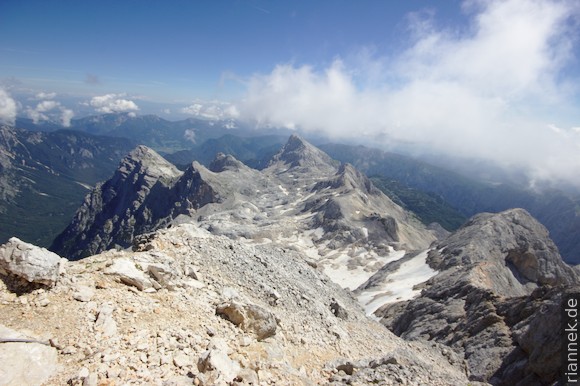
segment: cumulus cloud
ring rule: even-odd
[[[136,103],[128,99],[124,99],[125,95],[123,94],[105,94],[107,95],[93,97],[89,103],[97,112],[104,113],[128,112],[133,113],[139,110],[139,108]]]
[[[431,13],[417,14],[410,18],[411,43],[406,50],[387,58],[365,51],[352,62],[338,58],[326,68],[280,64],[270,74],[257,74],[248,79],[246,96],[238,105],[240,117],[261,126],[287,127],[309,132],[318,132],[334,137],[419,143],[433,151],[494,159],[506,165],[525,166],[541,177],[576,178],[580,165],[580,134],[573,130],[566,130],[566,138],[549,126],[555,111],[576,111],[568,102],[577,92],[566,77],[566,70],[572,61],[575,40],[579,8],[574,2],[543,0],[471,0],[463,2],[463,10],[469,23],[464,31],[438,29]],[[577,127],[580,122],[567,122],[580,117],[567,114],[559,125]]]
[[[61,106],[61,122],[64,127],[70,127],[72,118],[74,117],[74,113],[71,109],[63,108]]]
[[[44,100],[40,102],[34,107],[27,107],[26,111],[29,118],[31,118],[35,124],[44,121],[59,120],[64,127],[70,127],[71,120],[74,116],[74,111],[63,106],[60,102],[48,99],[50,100]],[[53,98],[57,95],[53,93],[48,94],[40,93],[35,96],[38,98],[43,96],[47,98]]]
[[[16,118],[17,108],[16,102],[11,97],[4,89],[0,88],[0,122],[10,124],[14,124]]]

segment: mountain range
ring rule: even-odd
[[[510,385],[551,384],[559,378],[561,363],[560,305],[565,294],[580,291],[580,275],[563,261],[547,229],[523,208],[475,215],[452,233],[437,224],[428,225],[382,192],[355,165],[339,162],[299,136],[293,135],[274,153],[256,170],[228,154],[218,153],[207,167],[196,161],[180,170],[148,146],[138,145],[124,156],[110,178],[92,187],[66,229],[54,240],[49,252],[13,238],[0,247],[0,299],[7,308],[0,318],[0,329],[17,340],[22,328],[52,337],[41,367],[47,371],[19,370],[18,364],[30,362],[31,353],[23,346],[9,371],[11,377],[43,376],[50,384],[107,381],[147,383],[157,378],[175,384],[252,384],[267,382],[278,384],[475,384]],[[64,321],[54,315],[71,315]]]

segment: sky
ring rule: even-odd
[[[308,1],[222,0],[210,1],[66,1],[1,0],[0,5],[0,119],[10,123],[17,115],[39,121],[53,119],[67,126],[72,119],[91,114],[118,112],[157,114],[170,120],[191,116],[235,118],[259,127],[283,127],[346,141],[365,140],[384,147],[394,143],[408,143],[430,152],[487,158],[507,167],[525,167],[532,179],[560,179],[580,184],[580,0],[457,0],[361,1],[330,0]]]

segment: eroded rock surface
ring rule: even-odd
[[[385,305],[376,312],[384,324],[396,334],[406,339],[435,341],[445,344],[463,354],[468,364],[471,379],[501,385],[512,385],[523,380],[548,383],[556,381],[560,355],[554,355],[555,347],[559,347],[559,302],[563,293],[577,287],[580,283],[577,273],[563,262],[544,227],[523,210],[516,209],[496,214],[484,214],[476,216],[455,233],[435,246],[427,259],[431,266],[440,272],[427,282],[419,297],[412,300]]]

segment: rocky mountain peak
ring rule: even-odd
[[[115,247],[128,247],[136,235],[158,229],[179,215],[187,214],[209,203],[219,200],[219,195],[204,179],[200,171],[208,171],[195,162],[183,173],[178,170],[154,151],[145,146],[139,146],[122,160],[119,167],[111,179],[95,187],[86,197],[71,223],[55,240],[50,249],[73,260],[81,258]]]
[[[145,174],[155,179],[170,180],[178,177],[182,174],[175,166],[166,160],[153,150],[148,147],[143,145],[139,145],[133,150],[122,160],[118,170],[121,174],[126,175],[137,173]]]
[[[234,157],[220,152],[216,156],[216,157],[209,166],[209,170],[215,173],[219,173],[223,171],[228,170],[237,171],[244,168],[248,168],[242,162],[238,160]]]
[[[297,135],[293,134],[288,141],[278,153],[273,157],[268,166],[271,167],[280,164],[282,164],[288,168],[296,168],[300,167],[313,168],[318,168],[325,171],[336,171],[336,167],[338,163],[325,153],[309,143]]]

